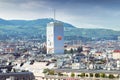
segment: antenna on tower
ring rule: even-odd
[[[55,22],[56,14],[56,10],[54,8],[54,20]]]

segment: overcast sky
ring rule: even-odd
[[[25,19],[29,20],[43,18],[53,18],[53,10],[55,7],[56,11],[56,19],[59,20],[66,22],[78,27],[83,28],[105,28],[109,29],[120,30],[120,0],[0,0],[0,18],[12,20],[10,19]]]

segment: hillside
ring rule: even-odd
[[[45,40],[46,30],[46,24],[53,21],[53,19],[47,18],[43,18],[45,19],[29,20],[8,20],[0,19],[0,40],[4,40],[13,38],[16,39],[20,39],[24,38],[26,39],[35,38],[39,38],[43,40]],[[63,22],[64,23],[65,39],[66,40],[80,39],[83,40],[100,39],[117,39],[117,36],[120,36],[120,31],[115,31],[107,29],[91,29],[77,28],[74,26],[73,26],[70,24]]]

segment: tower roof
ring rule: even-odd
[[[46,25],[48,26],[63,26],[63,23],[59,21],[54,21],[56,22],[51,22]]]

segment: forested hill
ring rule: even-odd
[[[0,40],[9,39],[13,38],[16,39],[27,38],[25,39],[34,38],[40,38],[44,40],[45,40],[46,31],[46,27],[47,23],[48,23],[53,21],[53,19],[49,18],[44,18],[44,19],[28,20],[8,20],[0,19]],[[102,39],[117,39],[118,36],[120,36],[120,31],[116,31],[107,29],[92,29],[78,28],[68,23],[63,22],[64,28],[65,41],[66,40],[79,39],[84,40],[99,39],[97,40]],[[62,22],[61,20],[60,22]]]

